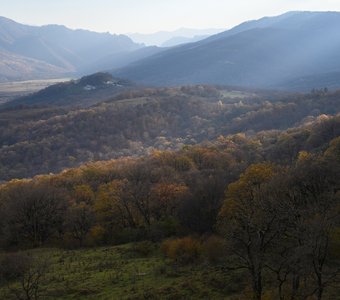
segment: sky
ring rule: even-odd
[[[73,29],[81,28],[101,32],[119,33],[123,34],[136,32],[143,33],[151,33],[159,31],[170,31],[180,28],[223,28],[228,29],[244,21],[260,18],[264,16],[274,16],[288,11],[297,10],[324,11],[340,11],[340,0],[0,0],[0,15],[14,20],[20,23],[32,25],[61,24]]]

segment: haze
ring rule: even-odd
[[[1,15],[8,17],[22,23],[33,25],[56,24],[62,24],[71,28],[83,28],[99,32],[126,33],[136,32],[149,33],[165,30],[174,30],[181,27],[194,28],[228,28],[250,19],[255,19],[265,16],[271,16],[294,10],[327,11],[340,11],[340,1],[336,0],[243,0],[236,1],[224,0],[126,0],[60,0],[56,1],[46,0],[14,0],[10,1],[2,1],[1,8]]]

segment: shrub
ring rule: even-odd
[[[189,264],[198,261],[201,255],[202,251],[202,247],[201,242],[197,239],[190,237],[180,238],[171,240],[167,240],[162,243],[161,248],[162,252],[169,258],[179,263],[184,264]]]

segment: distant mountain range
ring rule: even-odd
[[[107,33],[98,33],[85,30],[72,30],[60,25],[34,26],[23,25],[6,18],[0,16],[0,81],[11,80],[57,77],[61,74],[69,74],[78,73],[83,70],[96,71],[90,68],[98,61],[110,57],[115,54],[119,55],[128,54],[144,46],[133,42],[129,37],[122,35],[114,35]],[[108,64],[107,68],[113,68],[116,66]]]
[[[161,47],[172,47],[184,44],[196,42],[204,39],[210,36],[208,35],[196,35],[192,37],[174,37],[162,43]]]
[[[119,68],[165,50],[166,49],[155,46],[148,47],[141,43],[145,41],[146,45],[152,44],[159,45],[163,42],[169,43],[161,47],[168,47],[184,43],[196,41],[222,30],[209,29],[205,30],[182,29],[172,32],[162,32],[151,35],[140,35],[141,39],[138,38],[138,34],[134,35],[136,42],[126,35],[115,35],[108,33],[99,33],[86,30],[72,30],[60,25],[32,26],[24,25],[0,16],[0,82],[17,80],[40,79],[61,77],[80,76],[96,72]],[[159,43],[148,43],[148,40],[158,39]]]
[[[183,39],[190,40],[197,36],[210,36],[216,34],[220,32],[225,31],[225,29],[215,29],[217,28],[203,29],[182,28],[172,31],[161,31],[149,34],[133,33],[127,34],[131,39],[138,43],[142,43],[148,46],[159,46],[163,47],[174,46],[182,43]],[[174,43],[174,41],[179,41],[178,43]],[[171,40],[171,45],[168,45]]]
[[[291,12],[275,17],[268,17],[258,20],[243,23],[231,29],[198,42],[175,47],[138,61],[113,73],[114,75],[146,84],[157,85],[174,85],[200,83],[224,84],[254,87],[292,89],[296,90],[326,87],[340,87],[340,81],[333,77],[339,78],[340,68],[340,12]]]
[[[149,42],[162,43],[168,47],[146,46],[134,42],[128,36],[105,33],[97,33],[85,30],[72,30],[60,25],[49,25],[40,27],[23,25],[0,16],[0,81],[64,77],[77,77],[101,71],[110,71],[115,78],[125,78],[138,84],[156,86],[167,86],[191,84],[217,84],[236,86],[303,91],[324,88],[340,88],[340,12],[290,12],[283,15],[245,22],[231,29],[211,36],[215,29],[199,30],[183,29],[173,32],[159,32],[149,36],[138,35],[142,39],[150,38]]]

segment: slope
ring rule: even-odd
[[[24,25],[0,16],[0,49],[4,50],[13,55],[18,55],[38,61],[37,66],[43,62],[49,64],[66,72],[77,72],[79,69],[94,63],[98,60],[113,54],[126,53],[140,48],[143,46],[133,42],[131,39],[123,35],[113,35],[109,33],[98,33],[85,30],[72,30],[60,25],[32,26]],[[40,71],[45,76],[53,76],[57,73],[51,69],[47,72]],[[5,69],[1,74],[4,78],[13,78],[12,73],[7,73]],[[25,70],[18,66],[17,73],[23,72],[23,76],[26,75]],[[36,73],[33,72],[28,74],[32,77],[37,77]]]
[[[136,85],[130,81],[117,78],[114,78],[108,73],[99,72],[91,75],[85,76],[77,80],[73,80],[54,84],[32,94],[11,100],[0,106],[0,109],[11,109],[22,106],[26,107],[35,106],[41,106],[45,107],[56,106],[79,107],[87,107],[107,99],[115,95],[132,88],[136,88]]]
[[[117,76],[125,77],[140,82],[157,85],[170,85],[200,83],[224,84],[271,88],[278,87],[289,89],[289,81],[298,82],[301,77],[312,76],[340,71],[340,38],[338,31],[340,24],[340,13],[330,12],[294,12],[275,17],[261,19],[257,21],[247,22],[225,32],[196,43],[180,46],[160,53],[132,64],[113,73]],[[307,85],[310,90],[315,86]],[[340,87],[340,83],[335,86]],[[294,88],[299,88],[296,84]]]
[[[321,114],[334,115],[340,111],[339,92],[335,93],[316,92],[312,94],[300,95],[273,94],[229,89],[210,86],[190,86],[190,87],[150,89],[128,91],[94,106],[80,109],[65,107],[54,108],[20,107],[0,111],[0,178],[4,180],[17,177],[25,177],[43,173],[55,172],[67,167],[73,167],[88,161],[110,159],[123,156],[133,156],[146,154],[155,149],[165,150],[179,149],[186,145],[191,145],[215,139],[222,135],[243,132],[252,135],[263,130],[282,130],[317,119]]]

